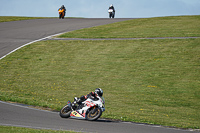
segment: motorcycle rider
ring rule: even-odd
[[[62,10],[63,8],[64,12],[64,17],[66,13],[66,9],[64,5],[63,5],[57,10],[61,9]]]
[[[109,9],[113,9],[114,13],[115,11],[113,4],[111,4],[109,8]]]
[[[112,3],[109,7],[109,9],[112,9],[114,13],[113,14],[113,19],[115,15],[115,10],[113,5]]]
[[[93,99],[94,100],[98,100],[98,97],[96,96],[102,97],[103,95],[103,90],[100,88],[96,88],[94,92],[90,92],[89,94],[81,96],[80,98],[75,97],[74,100],[74,102],[72,102],[72,107],[77,108],[75,106],[76,102],[78,105],[82,105],[82,101],[83,102],[89,98]]]

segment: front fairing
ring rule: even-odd
[[[115,10],[112,9],[108,9],[108,13],[111,13]]]
[[[75,110],[71,112],[70,116],[71,118],[82,119],[87,119],[85,118],[85,114],[86,113],[82,114],[77,110]]]
[[[68,101],[67,104],[70,108],[72,105],[71,101]]]

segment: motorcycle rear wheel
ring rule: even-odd
[[[112,18],[114,18],[115,14],[112,14]]]
[[[102,114],[102,110],[99,108],[93,107],[95,108],[90,109],[86,116],[86,119],[90,121],[93,121],[98,119],[98,117],[99,119]],[[95,111],[95,112],[94,113],[94,111]]]
[[[71,108],[67,105],[63,107],[60,111],[60,117],[65,118],[71,117],[70,116],[71,112]]]

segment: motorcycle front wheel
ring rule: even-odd
[[[99,119],[102,114],[102,110],[100,108],[94,107],[91,109],[90,109],[86,116],[86,119],[90,121],[93,121],[98,119],[98,117]]]
[[[67,105],[63,107],[60,111],[60,117],[65,118],[71,117],[70,116],[71,112],[71,108]]]
[[[109,18],[112,18],[112,13],[109,13]]]
[[[59,14],[59,19],[61,19],[61,14]]]

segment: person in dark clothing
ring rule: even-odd
[[[111,4],[109,8],[109,9],[113,9],[114,13],[115,11],[113,4]]]
[[[109,18],[114,18],[115,16],[115,9],[112,3],[109,7],[108,11],[109,13]]]
[[[79,105],[83,104],[81,103],[83,102],[89,98],[93,99],[94,100],[98,100],[98,96],[101,97],[103,96],[103,90],[101,88],[97,88],[96,87],[95,92],[90,92],[89,94],[81,96],[80,98],[75,97],[74,99],[74,103],[73,101],[72,106],[75,106],[76,103]]]

